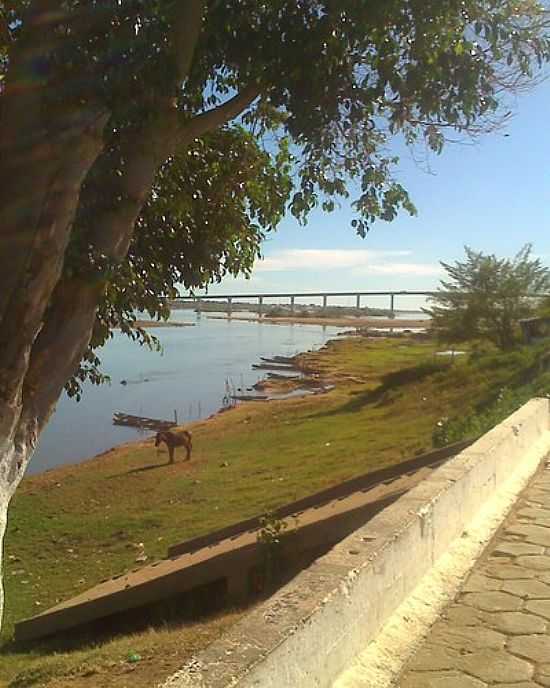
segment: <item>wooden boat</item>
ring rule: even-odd
[[[270,380],[276,380],[289,381],[300,380],[301,376],[298,374],[290,374],[284,375],[279,373],[273,372],[268,372],[266,377]]]
[[[252,364],[252,368],[256,370],[270,370],[281,371],[298,372],[297,368],[293,366],[273,363],[264,363],[266,362],[258,364]]]
[[[266,363],[270,363],[285,364],[293,365],[295,362],[294,357],[280,356],[275,356],[271,357],[260,357],[260,360]]]
[[[113,415],[113,425],[139,428],[141,429],[154,431],[169,430],[177,425],[174,421],[161,420],[127,414],[120,412],[115,412]]]

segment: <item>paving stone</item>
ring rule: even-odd
[[[535,615],[524,612],[499,612],[485,615],[487,622],[491,627],[508,635],[520,635],[532,633],[541,633],[545,631],[548,625],[545,620]]]
[[[399,688],[485,688],[486,684],[479,680],[460,672],[445,672],[441,673],[429,672],[414,672],[407,675],[399,684]]]
[[[485,567],[485,571],[488,576],[503,580],[516,579],[524,579],[533,578],[535,574],[532,570],[515,564],[492,563]]]
[[[482,624],[486,613],[478,609],[461,604],[454,604],[447,608],[441,617],[456,626],[473,626]]]
[[[508,534],[504,537],[503,535],[503,540],[507,541],[508,542],[525,542],[525,536],[521,535]]]
[[[546,687],[550,687],[550,663],[542,665],[538,665],[536,669],[535,679],[537,680],[539,684]]]
[[[453,628],[451,625],[443,625],[436,628],[434,627],[430,636],[430,642],[434,644],[438,644],[461,653],[464,651],[471,652],[483,649],[503,649],[506,639],[505,635],[488,628],[478,626],[472,627]]]
[[[530,681],[527,682],[515,683],[504,683],[492,684],[491,688],[540,688],[540,684]]]
[[[549,499],[549,495],[547,491],[542,489],[534,488],[528,492],[528,498],[533,501],[542,504],[548,503]]]
[[[520,556],[516,559],[517,565],[531,569],[537,570],[541,571],[550,570],[550,556],[546,555],[528,555],[524,556]]]
[[[516,512],[518,518],[521,519],[526,518],[537,522],[538,523],[542,522],[545,523],[546,521],[550,522],[550,511],[547,510],[539,506],[540,507],[525,507]]]
[[[530,543],[518,542],[499,542],[497,546],[494,550],[494,554],[501,554],[515,556],[534,554],[543,554],[544,548],[540,545],[535,545]]]
[[[538,571],[536,574],[536,578],[541,581],[550,585],[550,571]]]
[[[495,591],[500,590],[503,584],[502,580],[491,578],[481,573],[471,574],[462,588],[462,592],[472,592]]]
[[[511,639],[508,644],[508,650],[513,653],[536,663],[544,662],[550,658],[550,635],[529,635],[517,636]]]
[[[523,503],[526,507],[530,507],[542,509],[550,512],[550,503],[545,503],[549,500],[536,501],[529,499],[524,499]]]
[[[489,565],[497,563],[499,566],[510,565],[515,564],[515,558],[511,555],[502,555],[491,553],[489,553],[483,567],[483,573],[486,574],[486,570]]]
[[[425,643],[417,652],[410,661],[409,666],[410,670],[415,671],[438,671],[455,670],[458,657],[458,653],[451,649],[434,645],[430,643]]]
[[[546,528],[546,529],[550,528],[550,512],[544,512],[548,514],[547,516],[541,516],[535,520],[536,519],[524,517],[517,519],[517,523],[521,525],[535,525],[538,527]]]
[[[526,602],[525,607],[526,611],[528,611],[543,617],[550,620],[550,600],[533,600]]]
[[[504,582],[503,591],[516,595],[524,599],[550,599],[550,586],[538,580],[517,580]]]
[[[449,606],[432,629],[427,640],[404,673],[399,688],[550,688],[550,462],[543,476],[539,473],[515,508],[515,512],[500,531],[492,548],[476,565],[454,603]]]
[[[550,546],[550,528],[546,528],[541,526],[529,524],[516,524],[508,527],[507,532],[524,536],[526,541],[533,544],[543,545],[544,547]]]
[[[522,605],[522,600],[510,594],[501,592],[482,592],[478,593],[466,593],[461,597],[461,601],[465,604],[481,610],[490,612],[507,611],[516,611],[520,609]]]
[[[533,668],[530,663],[524,660],[513,656],[504,651],[498,650],[483,650],[459,658],[458,668],[474,676],[487,683],[509,682],[517,682],[528,681],[532,678]]]

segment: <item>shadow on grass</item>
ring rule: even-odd
[[[194,589],[155,603],[125,610],[64,631],[58,632],[49,637],[33,641],[17,641],[13,639],[0,646],[0,661],[3,654],[28,654],[48,656],[54,653],[75,651],[98,646],[128,635],[143,632],[151,628],[175,629],[183,625],[207,620],[229,609],[226,600],[227,593],[225,579],[220,579]]]
[[[149,464],[136,468],[131,469],[127,471],[109,476],[105,479],[110,480],[121,478],[129,475],[142,473],[163,468],[174,464],[169,461],[164,462],[156,464]]]
[[[158,469],[171,465],[174,465],[169,461],[158,464],[151,464],[136,468],[130,470],[125,473],[119,475],[128,475],[140,473]]]
[[[330,410],[318,413],[311,417],[326,417],[346,413],[355,413],[370,405],[376,406],[383,405],[387,399],[387,395],[411,384],[417,383],[437,373],[444,371],[450,366],[450,362],[430,361],[420,365],[395,371],[384,376],[380,385],[374,389],[363,391],[353,392],[350,400],[341,406]]]

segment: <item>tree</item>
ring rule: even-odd
[[[225,273],[250,269],[264,232],[273,228],[287,206],[302,221],[317,204],[330,212],[338,198],[347,197],[346,179],[359,182],[354,229],[363,236],[375,219],[392,220],[399,208],[415,211],[406,191],[391,177],[395,159],[385,151],[389,135],[397,134],[440,151],[447,129],[476,135],[498,123],[504,94],[527,85],[550,55],[547,12],[534,0],[276,0],[264,3],[245,0],[6,0],[0,3],[0,421],[0,539],[5,529],[7,507],[64,385],[77,394],[80,378],[100,379],[95,348],[106,340],[114,323],[143,341],[146,334],[132,327],[134,308],[145,308],[154,316],[166,315],[165,301],[179,281],[190,287],[205,284]]]
[[[518,321],[536,312],[538,301],[534,296],[546,293],[550,290],[550,270],[531,255],[531,244],[523,247],[513,259],[502,259],[465,247],[466,261],[458,261],[453,265],[441,263],[450,279],[442,280],[440,290],[432,299],[436,304],[426,311],[433,319],[433,326],[443,340],[453,343],[478,338],[489,340],[501,349],[510,349],[520,341]]]

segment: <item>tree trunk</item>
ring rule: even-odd
[[[107,112],[91,107],[74,110],[47,121],[40,119],[41,91],[26,96],[23,100],[34,116],[19,117],[16,96],[12,107],[9,89],[0,124],[0,177],[2,184],[0,191],[0,552],[9,502],[23,475],[36,445],[38,436],[67,379],[62,380],[54,367],[41,378],[29,377],[37,344],[48,329],[45,324],[52,305],[52,294],[60,278],[83,182],[91,166],[103,149],[102,133],[108,118]],[[49,410],[42,406],[40,393],[47,389],[50,394]],[[64,353],[56,365],[67,373],[67,357]],[[65,342],[72,351],[78,349],[81,357],[84,348]],[[55,399],[52,394],[51,380],[55,381]]]
[[[3,543],[7,524],[7,518],[8,506],[10,501],[10,497],[0,481],[0,543]],[[3,618],[4,602],[3,571],[2,565],[4,559],[2,550],[0,547],[0,619]],[[4,456],[0,452],[0,465],[11,463],[11,457]]]
[[[96,251],[114,262],[125,259],[136,219],[150,191],[157,168],[176,150],[200,135],[219,126],[241,113],[258,95],[258,86],[251,86],[218,107],[189,119],[177,110],[172,101],[159,103],[158,117],[152,119],[120,149],[125,153],[124,173],[117,179],[113,205],[94,214],[81,196],[82,185],[94,165],[102,166],[103,132],[110,114],[89,104],[52,117],[42,116],[40,89],[20,95],[17,88],[18,59],[23,75],[36,56],[37,44],[30,36],[13,57],[14,88],[8,83],[0,121],[0,261],[0,551],[1,555],[8,505],[30,461],[40,433],[51,414],[67,380],[74,374],[90,341],[96,310],[104,284],[102,275],[71,276],[64,272],[66,254],[79,203],[94,220],[85,238],[87,250]],[[200,30],[204,1],[183,3],[177,19],[188,43],[176,52],[182,82],[186,76]],[[32,16],[27,31],[40,26],[40,22]],[[0,625],[3,611],[3,594],[0,590]],[[44,6],[58,5],[60,0],[48,0]],[[44,40],[43,53],[50,49],[50,43]]]
[[[2,565],[3,561],[3,543],[6,530],[8,510],[11,499],[24,473],[26,467],[34,449],[38,433],[32,430],[32,422],[29,427],[21,428],[11,443],[0,436],[0,620],[3,620],[4,602],[3,575]],[[6,409],[0,405],[0,417],[4,416]]]

